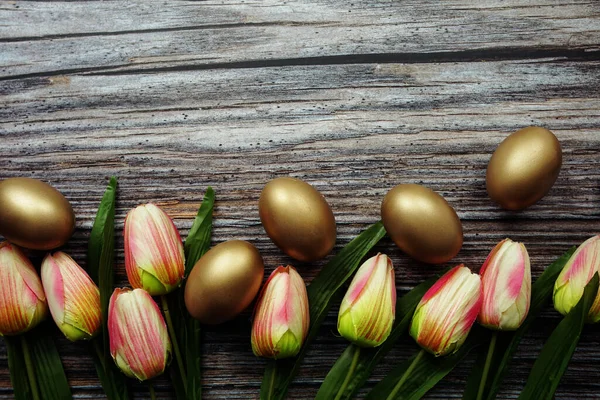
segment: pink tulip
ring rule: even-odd
[[[600,234],[588,239],[580,245],[564,266],[555,283],[553,294],[554,307],[557,311],[564,315],[568,314],[571,310],[579,301],[583,294],[586,285],[590,281],[594,274],[600,270]],[[596,322],[600,321],[600,292],[596,297],[588,316],[588,322]]]
[[[152,295],[162,295],[170,292],[179,286],[184,276],[185,269],[184,265],[185,261],[182,240],[173,222],[165,212],[153,204],[145,204],[132,209],[127,215],[124,226],[125,262],[127,275],[130,283],[134,288],[143,288]]]
[[[52,317],[59,328],[70,341],[93,338],[100,329],[102,316],[101,311],[99,289],[84,270],[68,255],[63,252],[58,252],[47,255],[42,262],[41,275],[43,285]]]
[[[0,292],[0,335],[16,335],[30,330],[42,321],[47,315],[48,309],[41,281],[35,269],[27,257],[15,246],[3,241],[0,245],[0,281],[2,285]]]
[[[130,377],[135,377],[141,381],[149,379],[163,373],[169,359],[171,351],[171,346],[165,322],[156,303],[146,291],[141,289],[117,289],[112,294],[109,305],[108,324],[110,351],[115,362],[124,374]]]
[[[481,278],[462,264],[455,267],[440,278],[425,294],[418,305],[412,319],[410,330],[410,334],[423,349],[437,356],[445,355],[457,351],[467,338],[468,334],[480,311],[482,302]]]
[[[390,334],[395,316],[396,297],[395,276],[392,261],[384,254],[379,254],[367,260],[361,265],[351,283],[342,301],[338,315],[338,330],[341,335],[350,341],[360,346],[367,347],[375,347],[381,345]]]
[[[292,357],[298,354],[307,335],[309,327],[309,307],[306,287],[304,281],[294,268],[290,266],[279,266],[272,273],[262,290],[257,301],[251,335],[251,343],[254,355],[277,359]]]
[[[531,295],[531,276],[529,256],[525,247],[522,243],[513,242],[509,239],[505,239],[496,245],[487,258],[480,271],[483,293],[483,303],[478,318],[479,323],[486,327],[497,330],[517,330],[525,319],[529,310]]]

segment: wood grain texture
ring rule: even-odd
[[[213,243],[231,239],[248,239],[260,249],[269,272],[279,264],[294,263],[309,283],[326,260],[301,265],[280,253],[260,226],[257,204],[261,188],[270,179],[288,174],[308,181],[326,196],[338,223],[338,242],[333,254],[368,225],[378,220],[382,196],[397,183],[419,182],[443,194],[464,222],[465,243],[456,260],[477,269],[493,246],[506,236],[527,243],[534,276],[566,249],[600,232],[600,7],[596,1],[467,1],[291,1],[208,1],[138,2],[114,1],[0,1],[0,177],[31,176],[54,184],[72,203],[77,216],[77,230],[65,249],[84,265],[87,240],[100,197],[110,174],[119,176],[117,228],[120,235],[126,212],[137,204],[152,201],[162,206],[172,217],[185,238],[207,185],[214,186],[217,195]],[[530,124],[544,126],[555,132],[563,148],[563,169],[551,192],[536,205],[518,214],[497,209],[485,193],[485,168],[493,150],[508,133]],[[204,398],[257,399],[264,362],[253,356],[249,345],[250,311],[228,324],[204,330]],[[557,394],[558,399],[600,399],[600,327],[591,325],[586,330]],[[323,377],[347,343],[336,335],[334,307],[290,392],[290,399],[312,399]],[[499,398],[516,398],[544,341],[560,318],[550,306],[522,342]],[[69,343],[55,332],[76,399],[104,398],[84,345]],[[403,293],[445,266],[427,266],[411,260],[385,238],[376,250],[389,253],[396,267],[399,292]],[[426,397],[432,399],[460,398],[473,357],[468,359]],[[407,337],[385,358],[366,386],[371,388],[388,370],[416,350]],[[0,343],[0,399],[12,399],[5,349]],[[126,286],[121,237],[118,238],[117,284]],[[175,398],[165,377],[155,383],[160,398]],[[148,398],[146,385],[131,382],[136,398]]]

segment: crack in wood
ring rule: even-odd
[[[85,74],[94,76],[109,75],[129,75],[168,72],[179,72],[203,70],[277,68],[282,67],[336,65],[369,64],[414,64],[476,62],[496,61],[541,60],[557,62],[564,61],[578,61],[583,62],[600,61],[600,49],[594,48],[581,48],[567,49],[560,47],[508,47],[500,49],[492,48],[458,51],[420,53],[416,52],[396,53],[347,54],[327,56],[269,59],[200,64],[183,64],[163,67],[145,68],[133,68],[122,65],[97,67],[90,67],[66,69],[9,76],[0,76],[0,81],[9,81],[39,77],[48,77],[60,75]]]

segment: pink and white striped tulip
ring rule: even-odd
[[[285,267],[280,266],[273,271],[259,295],[256,305],[251,335],[251,343],[253,352],[257,356],[280,359],[294,356],[298,354],[307,335],[310,321],[308,300],[306,288],[304,281],[294,268],[289,265]]]
[[[171,347],[166,324],[158,307],[147,291],[140,289],[121,289],[117,288],[113,293],[110,300],[108,316],[108,325],[110,352],[116,364],[125,375],[144,381],[163,373],[169,359],[171,351]]]
[[[571,310],[579,301],[583,294],[585,287],[596,272],[600,271],[600,234],[588,239],[580,245],[564,266],[555,283],[553,294],[553,300],[555,309],[559,312],[564,315],[568,314]],[[600,321],[600,292],[596,297],[588,316],[588,322],[594,323]]]
[[[483,293],[483,301],[481,310],[478,316],[479,323],[488,328],[496,330],[515,330],[519,328],[528,314],[531,297],[531,279],[530,262],[527,250],[522,243],[514,242],[509,239],[505,239],[496,245],[487,258],[480,271]]]
[[[464,342],[481,309],[482,299],[481,278],[462,264],[452,269],[441,277],[425,294],[418,305],[412,319],[410,330],[410,334],[422,348],[436,356],[442,356],[456,352]]]
[[[2,285],[0,292],[0,336],[8,336],[23,333],[31,329],[41,322],[48,315],[48,308],[41,281],[35,269],[29,260],[19,248],[7,242],[1,242],[0,247],[0,281]]]
[[[124,227],[125,260],[126,270],[129,282],[135,288],[143,288],[152,295],[162,295],[170,292],[179,286],[184,276],[185,270],[184,265],[185,261],[183,245],[179,234],[173,222],[167,214],[154,204],[145,204],[132,209],[126,217]]]
[[[342,301],[338,315],[338,331],[346,339],[362,347],[375,347],[381,345],[390,334],[395,316],[396,297],[395,276],[392,261],[384,254],[379,254],[367,260],[361,265],[353,279]]]
[[[71,341],[86,340],[96,335],[100,328],[102,319],[99,289],[88,275],[70,256],[63,252],[58,252],[46,255],[42,262],[41,271],[41,278],[51,314],[54,321],[63,334]]]

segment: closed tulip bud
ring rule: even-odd
[[[579,246],[575,252],[567,262],[555,282],[553,294],[553,300],[555,309],[559,312],[564,315],[568,314],[574,306],[578,303],[584,292],[584,288],[594,275],[600,268],[600,234],[587,240]],[[588,322],[596,322],[600,321],[600,292],[596,298],[590,310],[588,317]]]
[[[90,339],[99,331],[102,316],[101,311],[99,289],[84,270],[68,255],[62,252],[57,252],[44,257],[41,268],[41,278],[51,314],[56,324],[65,336],[72,341]]]
[[[482,299],[481,279],[478,274],[474,274],[462,264],[455,267],[440,278],[425,294],[418,305],[412,319],[410,330],[410,334],[422,348],[436,356],[442,356],[456,352],[464,342],[481,309]]]
[[[338,331],[346,339],[362,347],[375,347],[381,345],[390,334],[395,316],[396,295],[395,276],[392,262],[385,254],[379,254],[367,260],[361,265],[351,283],[342,301],[338,316]]]
[[[26,256],[16,247],[7,242],[1,242],[0,247],[0,281],[2,285],[0,292],[0,335],[5,336],[20,334],[33,328],[46,317],[48,310],[42,284],[33,266]]]
[[[483,302],[478,318],[479,323],[486,327],[497,330],[517,330],[525,319],[529,310],[531,295],[531,281],[530,260],[525,246],[521,243],[514,242],[509,239],[505,239],[496,245],[487,258],[480,271],[483,293]]]
[[[171,346],[166,325],[162,315],[157,305],[149,294],[143,289],[120,289],[116,288],[111,297],[109,306],[108,323],[109,341],[111,355],[117,365],[125,375],[136,378],[142,381],[152,378],[164,372],[171,353]]]
[[[184,251],[181,238],[173,222],[165,212],[153,204],[145,204],[132,209],[128,214],[125,220],[124,228],[125,262],[128,279],[133,288],[143,288],[152,295],[158,295],[167,294],[179,286],[184,276],[185,269],[184,264]]]
[[[302,278],[292,266],[280,266],[273,271],[259,295],[256,305],[251,335],[251,343],[253,352],[257,356],[279,359],[295,356],[300,350],[307,335],[310,321],[308,300],[306,287]]]

